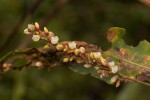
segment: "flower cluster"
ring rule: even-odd
[[[63,44],[59,43],[56,45],[56,49],[59,51],[66,52],[67,53],[67,57],[65,57],[63,58],[63,62],[67,62],[72,61],[76,58],[78,57],[76,56],[80,56],[80,57],[84,55],[86,52],[85,48],[83,47],[78,47],[77,49],[77,43],[74,41],[70,42],[66,43],[68,44]]]
[[[33,35],[32,38],[33,41],[36,42],[40,40],[44,40],[48,42],[48,44],[44,46],[45,49],[50,48],[51,45],[53,45],[56,49],[59,52],[63,52],[64,55],[62,55],[61,61],[65,63],[75,61],[78,63],[84,63],[84,67],[87,68],[89,68],[94,67],[97,71],[98,74],[100,74],[100,77],[106,76],[110,74],[111,73],[115,74],[117,73],[119,69],[117,65],[116,65],[114,61],[108,61],[103,57],[101,52],[99,51],[92,52],[94,51],[87,52],[86,47],[80,45],[80,47],[78,43],[79,42],[73,41],[64,43],[59,42],[59,38],[52,32],[48,31],[49,30],[45,27],[44,26],[44,31],[41,31],[40,28],[39,24],[36,21],[35,25],[31,24],[28,25],[28,29],[27,27],[24,31],[25,34],[29,35]],[[118,79],[118,77],[117,75],[113,77],[112,76],[111,83],[115,83]],[[36,62],[36,66],[38,67],[42,66],[42,63],[40,62]]]
[[[33,36],[32,35],[32,40],[35,42],[39,41],[41,39],[46,41],[50,41],[50,43],[56,45],[54,44],[58,44],[59,40],[60,39],[56,36],[55,36],[53,32],[49,32],[47,28],[45,27],[44,26],[44,31],[41,31],[40,28],[39,24],[36,22],[35,25],[31,24],[28,24],[28,29],[27,27],[24,31],[25,34],[30,35],[32,34]]]

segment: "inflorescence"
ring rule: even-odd
[[[119,69],[117,65],[116,65],[114,61],[112,61],[108,62],[102,55],[102,52],[98,51],[94,52],[93,51],[89,52],[87,52],[86,48],[83,46],[78,47],[78,42],[74,41],[68,42],[64,44],[64,43],[59,42],[59,37],[57,36],[52,32],[48,31],[49,30],[45,27],[44,26],[44,31],[41,31],[39,24],[37,22],[33,25],[34,24],[28,24],[28,29],[27,27],[24,31],[24,33],[28,35],[32,35],[32,39],[35,43],[36,42],[40,40],[44,40],[48,42],[47,43],[44,47],[44,49],[47,49],[51,47],[51,46],[55,46],[56,50],[59,52],[63,52],[65,53],[62,59],[62,63],[63,61],[64,63],[76,61],[78,63],[84,63],[84,67],[87,68],[89,68],[94,67],[97,71],[98,74],[100,74],[100,77],[108,76],[110,74],[116,74],[116,75],[112,77],[110,81],[111,83],[115,83],[119,86],[118,84],[120,83],[119,78],[116,73],[117,73]],[[41,66],[43,64],[39,62],[36,63],[37,66]]]

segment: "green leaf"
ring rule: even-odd
[[[113,27],[109,29],[108,30],[106,34],[107,34],[107,40],[112,43],[116,42],[117,41],[123,37],[125,35],[126,31],[124,28],[114,27]]]
[[[102,80],[109,84],[111,84],[110,81],[110,80],[113,75],[107,76],[109,77],[101,77],[101,75],[97,73],[97,71],[94,67],[88,68],[82,67],[85,65],[81,64],[79,65],[77,64],[70,66],[70,69],[75,72],[85,75],[90,75],[94,77]]]
[[[106,58],[110,57],[109,61],[115,61],[115,62],[120,69],[119,73],[122,74],[126,75],[127,77],[136,78],[138,79],[136,80],[141,80],[150,81],[145,79],[144,79],[143,75],[147,75],[145,74],[150,71],[150,43],[145,40],[140,42],[138,46],[136,47],[130,46],[125,44],[124,40],[121,38],[119,38],[112,42],[112,47],[108,50],[104,52],[105,59]],[[115,28],[113,32],[118,32],[112,34],[116,34],[116,37],[121,37],[125,34],[119,30],[122,30],[119,28]],[[143,77],[143,79],[137,78],[141,76]],[[111,30],[113,30],[112,27]],[[110,36],[110,33],[109,34]]]
[[[122,38],[125,34],[125,29],[116,27],[112,27],[114,28],[110,28],[107,33],[107,37],[108,41],[112,43],[112,45],[110,49],[106,51],[102,54],[105,59],[109,59],[108,62],[114,61],[115,63],[119,68],[119,74],[124,75],[129,78],[131,78],[135,80],[142,81],[149,81],[149,76],[146,74],[150,72],[150,43],[145,40],[139,43],[140,44],[136,47],[130,46],[125,44],[124,40]],[[89,68],[84,68],[83,65],[76,65],[72,67],[69,68],[74,71],[85,75],[89,74],[110,84],[110,78],[115,75],[111,74],[107,77],[100,78],[100,74],[97,74],[97,72],[94,67],[87,69]],[[142,80],[141,78],[142,76]],[[148,76],[148,80],[147,78]]]

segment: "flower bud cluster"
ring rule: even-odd
[[[70,51],[76,56],[83,54],[87,53],[86,52],[85,48],[83,47],[81,47],[77,48],[77,44],[74,40],[73,42],[69,42],[66,44],[58,44],[57,43],[56,48],[58,51],[69,52]]]
[[[40,28],[39,24],[36,22],[35,25],[31,24],[28,24],[28,29],[27,27],[24,31],[25,34],[30,35],[32,34],[33,36],[32,35],[32,40],[35,42],[39,41],[40,39],[48,41],[52,44],[54,44],[52,45],[58,44],[59,40],[60,39],[56,36],[55,36],[53,32],[49,32],[47,28],[45,27],[44,26],[44,31],[41,31]]]
[[[111,70],[111,72],[115,74],[116,73],[117,73],[119,68],[117,67],[119,66],[116,66],[114,61],[112,61],[107,64],[110,66]]]
[[[64,59],[63,57],[63,62],[66,63],[70,61],[70,62],[74,60],[74,57],[65,57]]]
[[[32,34],[32,40],[35,42],[39,41],[40,39],[48,42],[48,44],[43,47],[46,49],[50,48],[51,45],[54,45],[57,51],[62,52],[64,52],[63,55],[64,53],[63,57],[62,62],[66,63],[70,62],[74,60],[78,63],[85,63],[84,66],[86,68],[91,68],[93,66],[97,72],[100,76],[101,78],[110,74],[111,73],[115,74],[117,73],[119,68],[116,65],[114,61],[112,61],[108,62],[102,55],[101,52],[85,52],[87,51],[84,46],[77,46],[77,42],[75,41],[64,43],[59,43],[59,39],[53,32],[49,32],[47,28],[45,26],[43,31],[40,30],[40,27],[38,23],[36,21],[35,25],[31,24],[28,25],[28,29],[27,27],[24,31],[24,33],[28,35]],[[118,76],[115,76],[110,79],[111,83],[115,83],[118,79]],[[36,66],[39,67],[43,66],[42,62],[36,62]],[[109,70],[105,70],[106,67],[108,69],[109,67]],[[105,67],[104,69],[100,69],[104,67]],[[80,58],[79,60],[77,59]],[[94,67],[95,66],[97,67]]]
[[[83,57],[86,52],[85,48],[83,47],[77,47],[77,43],[74,41],[70,42],[66,43],[68,44],[58,44],[56,45],[56,49],[59,51],[65,52],[70,56],[63,58],[63,62],[67,62],[72,61],[78,56],[80,56],[81,57],[82,55]]]
[[[90,54],[90,58],[93,60],[100,61],[103,66],[106,66],[107,65],[107,61],[102,57],[101,52],[91,52]]]

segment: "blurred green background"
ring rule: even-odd
[[[145,39],[150,42],[150,8],[140,2],[136,0],[0,0],[0,56],[1,56],[10,51],[17,49],[21,49],[31,47],[38,47],[43,46],[43,43],[32,43],[31,38],[23,34],[23,30],[26,28],[28,23],[33,23],[36,21],[45,26],[56,34],[60,37],[62,41],[67,40],[75,40],[84,41],[95,44],[99,46],[104,50],[110,47],[110,45],[105,38],[105,34],[108,28],[115,26],[120,27],[127,29],[127,33],[124,38],[127,44],[131,45],[136,46],[140,41]],[[150,88],[139,84],[134,83],[130,84],[123,84],[118,88],[116,88],[90,76],[86,76],[73,72],[64,66],[60,66],[48,72],[46,69],[38,70],[33,68],[27,69],[20,71],[10,71],[3,76],[0,80],[0,100],[150,100]]]

